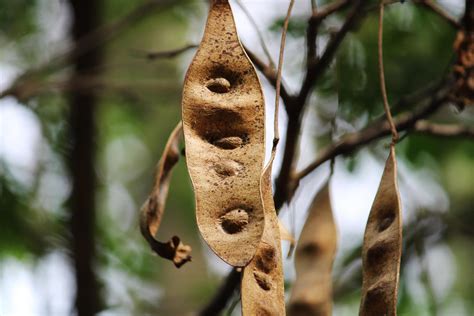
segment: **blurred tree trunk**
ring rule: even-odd
[[[94,171],[95,151],[95,109],[99,99],[94,92],[89,90],[73,90],[69,96],[70,114],[69,121],[71,148],[69,154],[69,166],[72,179],[72,191],[70,199],[70,215],[69,228],[71,235],[71,249],[75,272],[76,286],[76,293],[75,306],[78,316],[88,316],[96,314],[101,309],[100,286],[95,270],[96,247],[95,234],[95,224],[96,220],[95,199],[96,176]],[[100,18],[100,0],[70,0],[73,16],[72,37],[75,42],[98,27]],[[73,59],[74,71],[71,78],[72,82],[77,75],[91,74],[90,69],[97,69],[101,62],[101,54],[98,49],[94,49],[78,56]]]

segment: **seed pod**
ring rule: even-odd
[[[293,286],[289,304],[289,315],[308,316],[327,316],[332,315],[332,269],[337,247],[337,231],[334,219],[330,199],[329,180],[324,186],[316,195],[310,207],[308,216],[301,233],[295,252],[295,259],[296,279]]]
[[[239,267],[245,266],[254,256],[263,232],[264,224],[264,215],[259,189],[260,175],[262,174],[264,155],[264,100],[260,84],[255,70],[244,51],[237,35],[234,21],[229,3],[223,0],[213,0],[211,6],[204,35],[199,48],[187,72],[184,85],[182,105],[187,164],[195,194],[197,223],[202,236],[216,254],[229,264]]]
[[[379,187],[369,215],[365,233],[362,253],[363,265],[363,275],[362,296],[360,310],[360,315],[367,316],[378,316],[382,315],[395,316],[396,310],[401,254],[402,235],[400,199],[398,190],[395,151],[392,145],[385,167]]]
[[[178,236],[173,236],[170,241],[164,243],[156,240],[155,237],[159,228],[164,211],[170,182],[172,169],[179,160],[179,150],[178,146],[180,137],[182,133],[182,125],[181,122],[175,127],[168,140],[161,158],[157,166],[155,178],[155,183],[152,192],[142,207],[140,217],[140,229],[142,234],[149,244],[152,250],[158,254],[159,256],[172,261],[178,268],[187,262],[191,260],[190,252],[192,247],[183,244]]]
[[[265,214],[265,226],[262,238],[257,251],[253,259],[243,270],[241,289],[242,315],[260,315],[264,316],[277,315],[285,315],[284,292],[284,286],[281,249],[280,234],[280,228],[274,205],[271,183],[271,176],[272,162],[266,167],[262,176],[261,191]]]

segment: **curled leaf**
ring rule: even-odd
[[[380,184],[370,212],[365,232],[362,254],[363,264],[363,274],[362,297],[360,308],[360,315],[367,316],[377,316],[381,315],[396,316],[397,297],[401,256],[402,240],[401,212],[399,190],[398,191],[396,160],[394,147],[391,146],[390,154],[387,160]]]
[[[183,127],[186,146],[186,160],[195,195],[197,223],[202,237],[216,254],[230,265],[241,267],[247,265],[254,255],[263,233],[264,221],[263,207],[260,197],[259,185],[265,153],[264,148],[264,101],[262,91],[257,74],[240,43],[229,3],[224,0],[212,0],[203,39],[186,75],[183,92],[182,107]]]
[[[296,248],[295,257],[296,280],[293,286],[289,306],[289,315],[314,316],[332,315],[332,268],[337,246],[337,231],[334,219],[330,199],[329,180],[316,195],[310,207],[308,216],[304,225]]]
[[[157,166],[155,178],[155,183],[152,192],[142,207],[140,217],[140,228],[141,232],[153,251],[163,258],[173,261],[176,267],[180,267],[187,262],[191,260],[190,251],[191,253],[191,247],[182,243],[179,237],[174,236],[167,242],[161,242],[155,239],[158,230],[161,222],[165,207],[171,176],[172,169],[178,161],[180,153],[178,145],[180,137],[182,133],[182,124],[180,121],[170,135],[161,158]]]

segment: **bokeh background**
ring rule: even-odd
[[[200,43],[209,2],[203,0],[147,1],[102,0],[86,1],[46,0],[0,0],[0,91],[4,91],[0,100],[0,316],[75,315],[76,293],[85,287],[88,294],[81,301],[102,315],[188,315],[201,309],[211,298],[230,269],[215,256],[200,238],[194,218],[194,198],[183,158],[174,171],[165,216],[158,235],[163,241],[176,234],[193,247],[193,261],[178,270],[171,263],[153,255],[138,230],[138,211],[152,187],[154,169],[169,134],[180,118],[181,89],[185,71],[194,53],[193,48],[173,56],[150,58],[149,52],[161,52]],[[439,138],[407,132],[397,149],[406,241],[399,296],[399,315],[435,315],[458,316],[474,314],[473,228],[474,218],[474,141],[466,138]],[[306,166],[324,145],[346,133],[358,130],[383,113],[377,74],[377,10],[371,12],[345,39],[323,79],[319,81],[305,114],[300,144],[299,168]],[[357,315],[360,296],[360,247],[367,218],[381,176],[389,139],[383,139],[362,148],[352,155],[336,158],[331,195],[340,237],[340,243],[334,270],[336,289],[334,315]],[[386,9],[384,43],[387,88],[390,100],[394,102],[442,78],[454,59],[453,44],[456,33],[452,26],[432,12],[409,1],[391,5]],[[303,77],[306,23],[311,11],[311,0],[298,0],[291,19],[283,76],[290,90],[296,92]],[[240,0],[256,21],[273,58],[277,60],[281,27],[288,0]],[[329,174],[329,165],[325,163],[304,180],[291,203],[283,206],[280,218],[297,237],[303,224],[310,201]],[[263,51],[255,28],[237,2],[231,0],[239,33],[243,43],[264,59]],[[474,112],[472,106],[462,110],[450,104],[437,112],[432,121],[474,126]],[[319,51],[344,19],[344,11],[328,18],[320,27]],[[267,143],[271,142],[274,89],[261,75],[267,106],[268,124]],[[438,4],[457,19],[463,14],[465,2],[461,0],[442,0]],[[294,278],[292,257],[285,259],[285,275],[288,291]],[[239,307],[233,297],[227,313],[239,315]],[[102,31],[93,33],[74,50],[75,41],[98,28]],[[76,280],[77,265],[86,265],[83,279]],[[284,135],[287,119],[281,110],[280,128]],[[73,23],[73,16],[79,12],[82,23]],[[282,160],[278,155],[274,173],[278,172]],[[75,184],[82,188],[82,192],[72,194]],[[393,112],[409,110],[409,103]]]

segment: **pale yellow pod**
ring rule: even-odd
[[[228,1],[214,0],[211,5],[203,39],[186,75],[184,86],[182,104],[183,124],[186,148],[186,159],[195,194],[197,223],[203,238],[217,255],[231,265],[239,267],[245,266],[254,256],[262,235],[264,226],[264,214],[259,188],[260,177],[262,173],[264,158],[264,98],[256,72],[240,43]]]
[[[295,259],[296,279],[293,285],[289,305],[289,315],[296,316],[328,316],[332,315],[332,269],[337,247],[338,236],[332,210],[330,198],[329,180],[316,195],[310,207],[307,219],[303,227],[295,252]]]
[[[402,228],[400,199],[397,181],[397,172],[395,150],[392,145],[379,187],[369,215],[364,238],[362,255],[363,263],[363,276],[362,295],[360,309],[360,315],[367,316],[378,316],[383,315],[392,316],[396,315],[397,298],[402,244]]]
[[[271,181],[271,175],[272,163],[270,162],[262,175],[261,190],[265,214],[265,226],[262,238],[255,256],[249,264],[243,270],[241,289],[242,315],[247,316],[276,316],[285,315],[284,288],[280,234],[280,227],[273,200]]]

